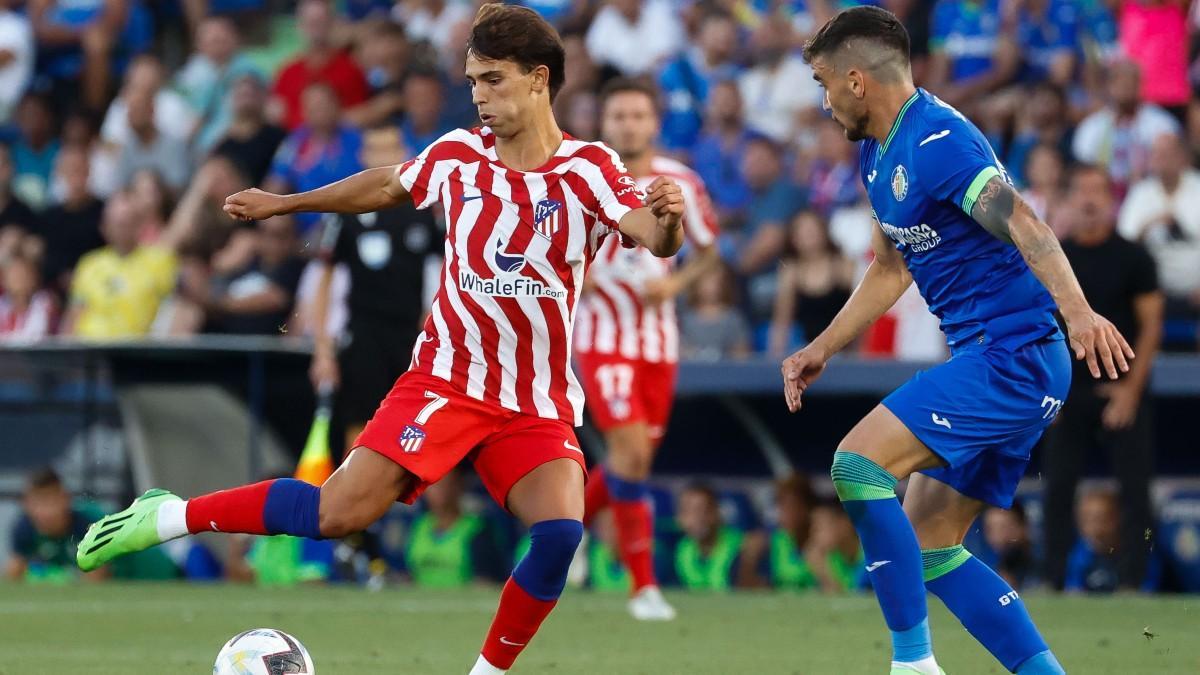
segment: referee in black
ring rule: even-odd
[[[310,377],[318,391],[327,386],[336,389],[334,428],[344,429],[344,445],[338,453],[338,438],[330,439],[334,456],[339,458],[350,447],[398,377],[409,368],[413,347],[420,332],[426,303],[426,269],[439,270],[444,230],[433,210],[418,210],[408,203],[394,208],[356,215],[325,214],[319,252],[324,264],[313,306],[315,345]],[[362,157],[364,166],[375,167],[397,164],[405,159],[406,152],[398,127],[386,126],[368,130],[364,135]],[[339,336],[327,335],[326,324],[334,266],[343,262],[349,270],[350,286],[347,299],[348,319],[345,332]]]

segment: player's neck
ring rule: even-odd
[[[880,93],[879,115],[873,115],[867,130],[868,135],[881,143],[885,142],[906,103],[916,90],[915,86],[910,82],[888,87]]]
[[[652,162],[655,152],[652,147],[646,151],[635,156],[625,156],[621,158],[623,163],[630,174],[636,177],[644,177],[652,174]]]
[[[519,171],[531,171],[545,164],[557,151],[564,139],[564,135],[553,116],[551,109],[547,107],[544,113],[540,113],[520,131],[507,138],[496,138],[496,152],[501,162],[506,166]]]

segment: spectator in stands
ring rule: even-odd
[[[1036,145],[1027,153],[1023,172],[1025,187],[1021,192],[1022,197],[1040,219],[1049,224],[1061,240],[1068,234],[1063,228],[1058,216],[1064,195],[1063,186],[1065,171],[1063,156],[1055,147],[1048,145]]]
[[[117,168],[117,183],[123,187],[129,185],[133,177],[138,171],[148,169],[157,172],[174,191],[182,191],[192,171],[190,152],[186,141],[164,133],[158,128],[155,116],[155,97],[136,93],[126,100],[128,123],[133,135],[121,148]]]
[[[1138,66],[1130,61],[1119,61],[1111,65],[1108,74],[1107,88],[1109,100],[1105,107],[1086,117],[1077,127],[1072,143],[1072,151],[1076,161],[1099,166],[1106,169],[1116,185],[1119,194],[1123,195],[1127,187],[1144,175],[1150,146],[1155,138],[1165,133],[1180,133],[1179,123],[1158,105],[1143,102],[1140,97],[1141,74]]]
[[[1091,450],[1098,445],[1108,452],[1111,470],[1120,482],[1123,519],[1120,545],[1119,584],[1127,588],[1138,588],[1145,577],[1149,544],[1143,535],[1151,525],[1149,486],[1154,460],[1152,412],[1144,396],[1162,334],[1163,302],[1153,259],[1140,244],[1126,241],[1115,233],[1115,193],[1107,175],[1098,167],[1080,167],[1072,173],[1065,217],[1071,217],[1070,238],[1062,247],[1091,307],[1108,318],[1129,341],[1137,355],[1126,372],[1116,382],[1091,378],[1083,361],[1076,361],[1068,400],[1048,432],[1043,459],[1043,475],[1047,482],[1045,497],[1045,577],[1054,588],[1063,588],[1068,551],[1072,543],[1071,514],[1077,483]],[[1058,403],[1047,402],[1049,414]]]
[[[0,319],[0,343],[25,343],[34,342],[50,335],[53,331],[57,319],[56,304],[53,294],[41,288],[41,277],[37,262],[23,256],[17,256],[0,265]]]
[[[632,587],[632,581],[626,568],[619,558],[617,537],[611,509],[605,509],[596,513],[588,525],[589,530],[592,536],[587,543],[587,580],[591,589],[596,591],[628,594]]]
[[[1190,3],[1179,0],[1124,0],[1118,3],[1119,37],[1121,49],[1130,60],[1138,64],[1143,75],[1140,95],[1142,100],[1165,108],[1181,119],[1192,94],[1188,80],[1188,56],[1189,52],[1188,9]]]
[[[209,284],[202,277],[188,276],[182,292],[206,313],[206,332],[248,335],[278,335],[285,331],[305,262],[298,255],[294,220],[290,217],[280,216],[257,222],[255,228],[236,231],[226,247],[213,258],[214,278]],[[241,261],[245,247],[250,249],[249,259]]]
[[[859,169],[858,146],[846,141],[843,129],[831,120],[822,120],[816,131],[816,141],[813,149],[806,161],[798,162],[794,173],[795,183],[806,187],[809,207],[827,218],[836,209],[853,205],[858,201],[862,187]]]
[[[171,191],[160,174],[151,169],[142,169],[135,173],[130,182],[129,192],[132,199],[139,224],[139,244],[157,244],[165,232],[172,209]]]
[[[276,153],[287,134],[281,128],[269,123],[266,118],[265,107],[267,93],[264,81],[256,74],[244,74],[234,84],[230,95],[231,119],[224,136],[213,149],[213,155],[227,158],[239,167],[252,185],[260,185],[266,176]]]
[[[445,95],[442,82],[435,72],[414,72],[407,77],[403,85],[403,97],[406,102],[406,109],[403,121],[400,126],[405,145],[415,153],[421,152],[453,127],[447,124],[442,115]]]
[[[264,587],[288,587],[304,584],[318,585],[330,580],[334,573],[335,541],[310,539],[284,535],[255,537],[241,537],[231,543],[230,558],[225,573],[226,578],[233,581],[252,582]]]
[[[89,526],[104,514],[97,510],[72,504],[72,497],[55,471],[49,468],[37,470],[27,479],[21,502],[21,511],[12,530],[11,555],[5,571],[6,578],[13,581],[61,583],[81,577],[89,581],[105,580],[111,572],[106,566],[82,576],[75,563],[75,545],[83,536]]]
[[[153,112],[152,123],[161,136],[169,138],[174,142],[186,144],[190,142],[197,127],[197,117],[184,97],[166,86],[167,78],[164,65],[157,57],[148,54],[140,56],[131,62],[120,93],[108,108],[100,132],[101,140],[119,151],[136,140],[137,134],[129,115],[130,100],[136,99],[142,105],[149,101]]]
[[[1120,589],[1152,591],[1157,589],[1161,575],[1157,558],[1150,559],[1145,574],[1133,581],[1124,573],[1128,542],[1123,532],[1128,515],[1120,511],[1120,500],[1113,490],[1096,489],[1081,494],[1076,509],[1076,525],[1079,535],[1067,561],[1064,589],[1068,591],[1110,592]]]
[[[715,10],[701,17],[696,46],[686,50],[665,65],[658,77],[658,84],[662,91],[663,105],[661,144],[666,149],[674,151],[686,151],[694,145],[700,133],[709,92],[717,81],[737,77],[737,68],[733,61],[737,45],[737,28],[731,16],[726,12]]]
[[[405,559],[408,572],[415,586],[422,588],[462,588],[477,580],[495,580],[503,576],[507,570],[499,570],[504,557],[498,549],[495,536],[485,519],[476,514],[465,513],[463,509],[463,486],[461,472],[456,470],[426,490],[422,500],[427,510],[414,520],[410,528]]]
[[[796,215],[789,228],[788,254],[780,263],[777,291],[769,339],[769,352],[774,355],[785,355],[793,348],[792,332],[795,325],[801,329],[801,340],[808,342],[824,330],[848,300],[854,282],[855,264],[843,255],[830,237],[826,221],[815,211],[807,209]]]
[[[823,92],[812,78],[812,71],[801,57],[789,51],[792,38],[790,26],[783,21],[769,20],[760,24],[751,37],[751,48],[754,65],[738,77],[741,98],[745,106],[746,127],[782,145],[791,143],[804,123],[816,122]]]
[[[160,304],[174,288],[177,264],[174,252],[168,247],[159,245],[147,246],[138,244],[138,225],[131,196],[124,192],[119,192],[110,198],[105,208],[102,230],[107,245],[83,256],[75,271],[71,287],[70,302],[63,324],[63,333],[89,339],[111,339],[144,336],[149,331]]]
[[[302,0],[296,10],[296,19],[305,43],[299,56],[279,71],[273,90],[276,100],[271,118],[290,131],[296,131],[303,123],[312,124],[307,118],[306,92],[314,85],[322,84],[332,92],[337,103],[335,110],[341,107],[350,108],[366,101],[369,93],[365,75],[352,58],[333,43],[334,14],[328,0]]]
[[[595,135],[586,136],[576,131],[581,125],[596,130],[597,120],[593,119],[584,124],[578,124],[570,119],[572,111],[577,107],[574,102],[577,97],[588,97],[594,108],[600,84],[599,69],[589,56],[583,34],[569,33],[562,36],[564,51],[564,82],[552,105],[557,119],[564,125],[564,129],[577,138],[595,138]],[[598,111],[593,110],[592,116],[598,119]]]
[[[35,209],[45,208],[50,199],[50,185],[55,160],[61,145],[59,139],[55,137],[55,115],[49,101],[42,95],[30,94],[22,99],[16,111],[18,133],[12,144],[13,161],[15,166],[14,191]]]
[[[1200,315],[1200,207],[1200,171],[1190,164],[1188,150],[1182,138],[1173,134],[1163,134],[1153,142],[1148,160],[1150,174],[1132,188],[1120,210],[1118,230],[1123,237],[1144,244],[1156,261],[1161,285],[1166,297],[1168,316],[1184,317],[1194,320]]]
[[[207,152],[222,138],[233,119],[232,90],[243,76],[257,71],[246,55],[240,51],[240,41],[237,28],[232,19],[224,16],[210,16],[201,21],[196,32],[196,50],[175,77],[176,87],[184,96],[198,120],[194,146],[199,153]]]
[[[927,82],[925,86],[952,105],[966,108],[1010,83],[1018,71],[1020,57],[1017,46],[1011,35],[1003,31],[1000,3],[993,0],[938,0],[932,13],[929,43],[931,57]]]
[[[277,193],[300,192],[307,191],[349,176],[360,170],[361,135],[357,130],[339,124],[339,103],[335,89],[329,84],[315,83],[304,92],[304,125],[289,135],[277,151],[264,186],[267,191]],[[306,239],[319,222],[319,215],[306,213],[295,216],[302,236]]]
[[[409,69],[411,48],[402,26],[388,20],[372,21],[367,28],[357,52],[357,60],[366,77],[370,92],[370,99],[346,111],[344,118],[346,122],[360,128],[368,128],[391,120],[401,114],[405,108],[404,81]]]
[[[740,313],[735,299],[736,281],[730,268],[724,262],[718,262],[714,269],[699,280],[688,292],[688,303],[681,320],[681,348],[685,357],[692,360],[715,361],[746,358],[751,352],[750,329],[745,319]]]
[[[15,167],[11,149],[6,145],[0,144],[0,229],[15,227],[26,233],[36,233],[39,229],[39,219],[27,205],[14,194],[12,190],[15,172]]]
[[[455,26],[463,22],[472,20],[474,11],[470,3],[453,0],[418,0],[414,1],[395,3],[393,10],[393,18],[406,28],[408,37],[414,41],[428,42],[436,51],[443,53],[459,46],[451,42]]]
[[[983,515],[983,534],[990,554],[994,556],[994,561],[989,561],[994,570],[1013,588],[1017,590],[1024,588],[1034,572],[1034,563],[1033,546],[1030,537],[1026,512],[1020,501],[1014,501],[1012,507],[1007,510],[991,507],[987,508]]]
[[[783,171],[783,149],[767,137],[760,136],[749,139],[742,160],[741,171],[751,191],[751,200],[746,211],[746,217],[739,230],[731,232],[735,245],[733,265],[738,274],[746,280],[748,307],[754,318],[767,318],[771,315],[776,289],[776,266],[787,247],[787,224],[806,204],[806,195],[788,180]]]
[[[626,76],[638,76],[656,72],[663,63],[681,50],[686,36],[676,10],[668,0],[606,0],[590,24],[586,38],[587,50],[592,60],[600,67],[606,67]]]
[[[736,82],[731,79],[715,83],[710,93],[703,132],[691,150],[690,163],[703,179],[719,215],[723,230],[730,228],[730,221],[748,206],[751,198],[751,192],[741,168],[746,148],[752,135],[743,124],[742,100]]]
[[[684,489],[678,497],[677,521],[684,535],[678,543],[674,553],[674,568],[680,584],[688,590],[725,591],[734,588],[745,575],[743,568],[742,554],[746,541],[745,534],[736,528],[723,524],[716,492],[707,484],[695,483]]]
[[[64,297],[70,286],[70,278],[77,263],[84,254],[103,246],[105,242],[100,226],[105,205],[93,195],[89,187],[90,160],[86,146],[67,144],[57,155],[54,180],[57,187],[52,191],[61,195],[61,200],[43,213],[42,226],[37,232],[45,243],[44,276],[51,287]]]
[[[116,55],[139,53],[149,45],[149,26],[140,20],[149,18],[142,7],[120,0],[29,0],[26,7],[38,47],[43,53],[45,63],[39,64],[39,71],[50,77],[71,102],[80,100],[94,110],[102,110],[109,96]]]
[[[25,93],[32,78],[36,53],[36,48],[32,26],[24,12],[19,11],[21,3],[16,0],[0,0],[0,124],[5,124],[10,120],[17,104]]]
[[[1018,109],[1015,118],[1015,132],[1003,155],[1011,177],[1018,186],[1025,187],[1030,183],[1025,170],[1029,155],[1036,146],[1045,145],[1054,149],[1064,157],[1069,156],[1072,131],[1068,122],[1067,102],[1063,90],[1054,85],[1043,83],[1033,87]]]
[[[824,498],[814,504],[811,515],[811,534],[805,550],[805,558],[815,578],[817,588],[827,594],[843,594],[863,588],[866,584],[865,560],[858,538],[851,521],[840,503],[834,498]]]
[[[1080,48],[1079,38],[1078,13],[1073,0],[1024,0],[1016,4],[1016,40],[1023,61],[1020,76],[1023,82],[1047,82],[1055,86],[1065,87],[1070,85],[1077,70],[1076,56]]]

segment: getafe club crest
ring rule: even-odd
[[[908,180],[906,171],[902,165],[897,165],[892,174],[891,179],[891,186],[894,197],[898,201],[903,201],[907,195],[908,187]]]

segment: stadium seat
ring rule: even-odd
[[[1189,490],[1175,493],[1163,504],[1156,536],[1156,550],[1161,554],[1165,570],[1164,576],[1174,581],[1182,591],[1193,593],[1200,592],[1200,490]]]

